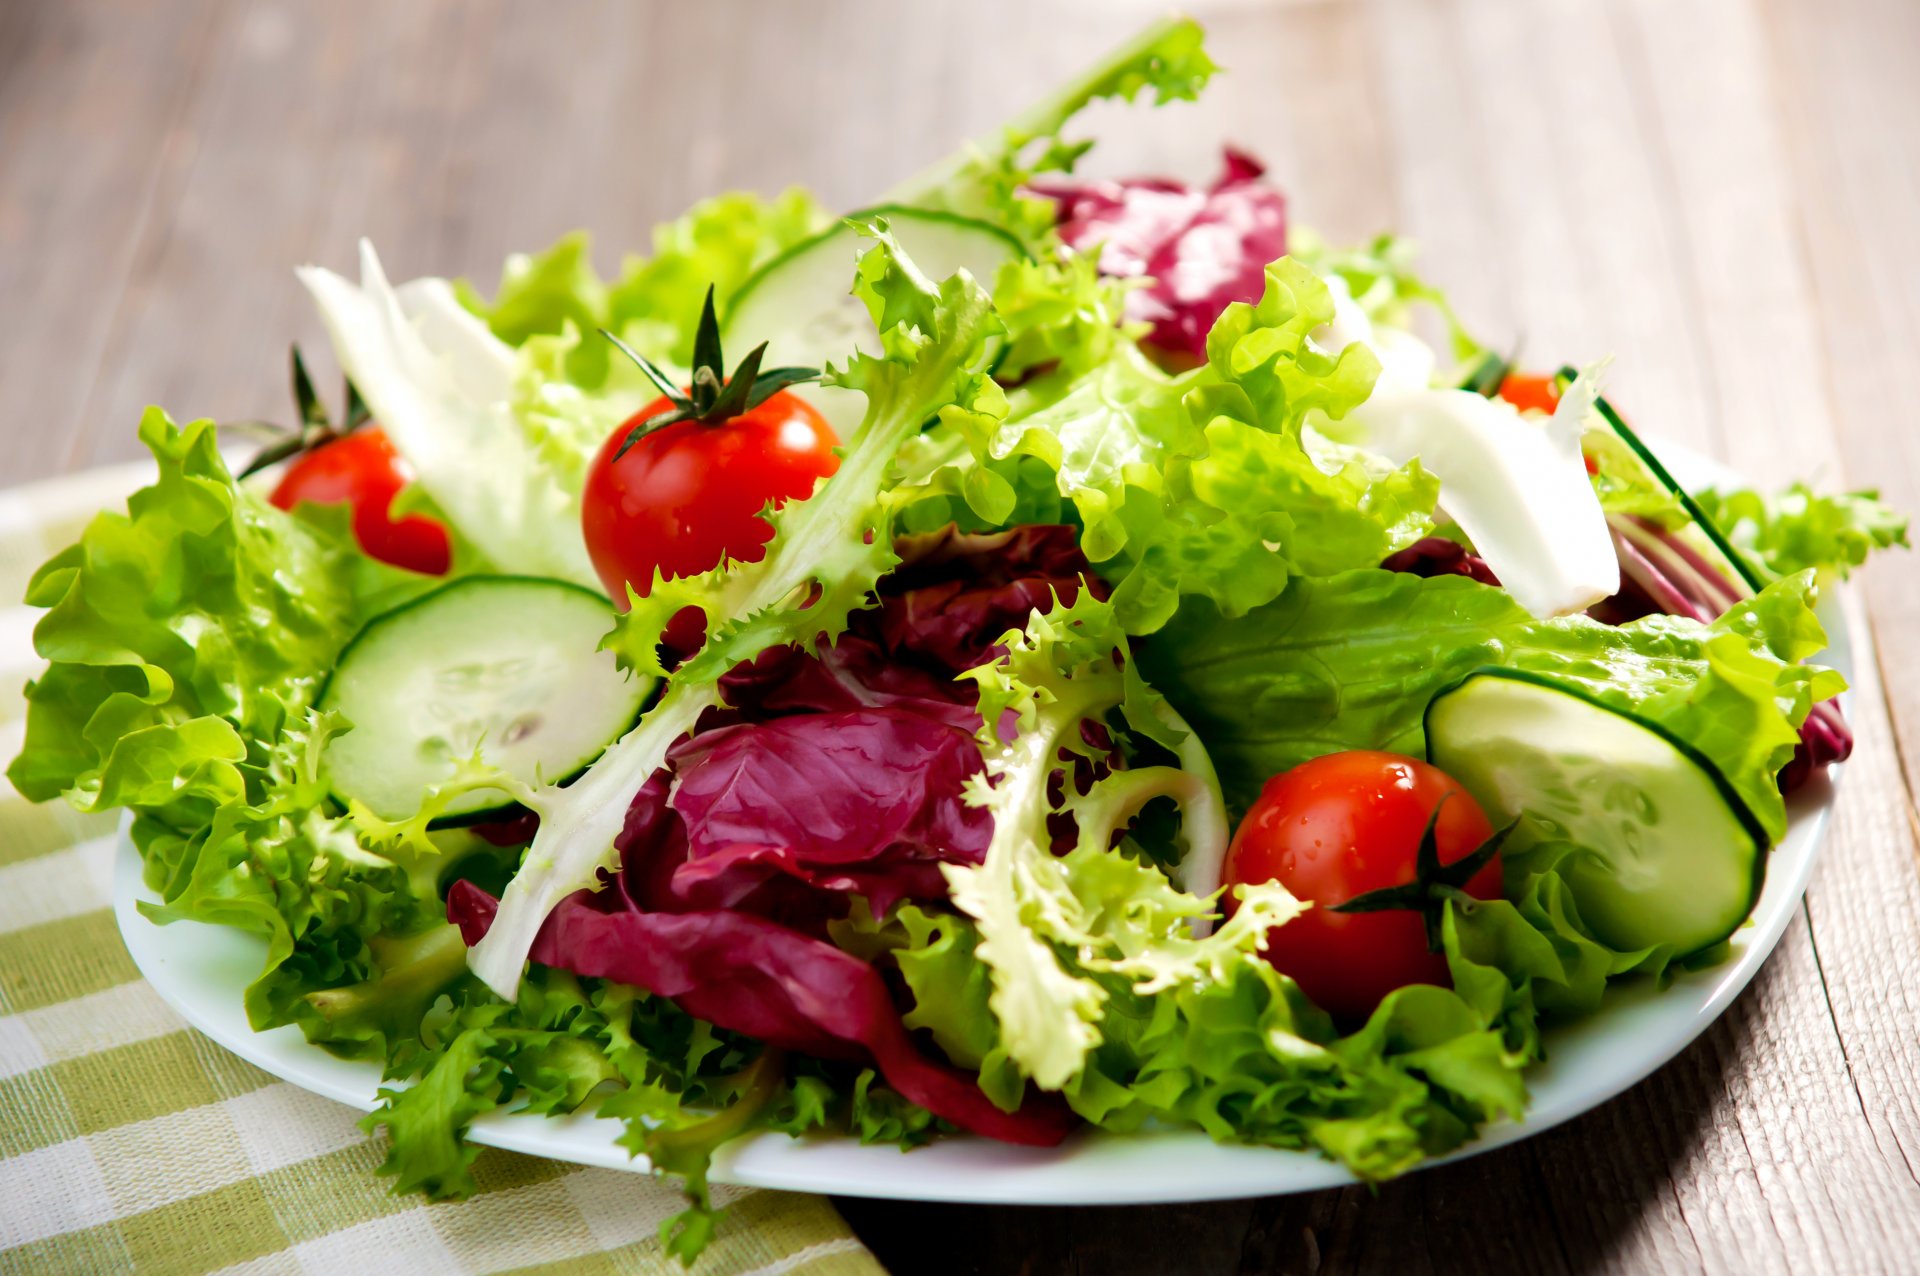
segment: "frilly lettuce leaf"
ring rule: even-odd
[[[1168,501],[1132,511],[1140,535],[1129,535],[1122,557],[1133,567],[1114,597],[1130,630],[1147,633],[1167,620],[1182,595],[1208,596],[1225,614],[1237,615],[1274,597],[1294,573],[1370,565],[1426,532],[1438,487],[1416,462],[1400,469],[1370,469],[1355,459],[1329,466],[1309,454],[1301,433],[1310,413],[1338,419],[1369,396],[1379,367],[1371,352],[1357,343],[1330,354],[1313,345],[1309,334],[1333,318],[1333,300],[1323,281],[1299,263],[1284,258],[1267,269],[1267,288],[1258,303],[1229,305],[1208,337],[1208,364],[1190,376],[1180,408],[1204,432],[1202,454],[1191,460],[1175,455],[1167,465]]]
[[[689,1262],[711,1237],[716,1216],[706,1185],[707,1164],[717,1146],[756,1126],[777,1122],[794,1131],[827,1122],[826,1098],[811,1078],[789,1087],[785,1056],[691,1019],[668,1002],[626,988],[543,969],[530,976],[519,1005],[507,1006],[482,993],[463,992],[432,1045],[424,1045],[392,1074],[415,1080],[409,1087],[381,1090],[383,1105],[361,1123],[371,1133],[385,1129],[390,1139],[381,1173],[395,1178],[395,1193],[421,1192],[436,1200],[470,1195],[477,1188],[472,1168],[478,1149],[463,1137],[476,1117],[511,1105],[517,1110],[559,1115],[590,1107],[627,1123],[620,1145],[649,1159],[655,1171],[682,1176],[691,1208],[665,1221],[660,1232],[669,1252]]]
[[[160,464],[158,479],[131,497],[127,513],[98,515],[79,541],[38,569],[28,586],[27,603],[49,610],[35,627],[35,649],[53,665],[29,690],[27,745],[8,773],[23,796],[40,801],[67,793],[85,810],[137,802],[187,828],[204,822],[214,808],[249,792],[241,766],[258,742],[273,739],[304,703],[357,621],[354,599],[342,577],[350,546],[236,488],[220,456],[211,421],[178,428],[158,409],[147,411],[139,433]]]
[[[1220,976],[1239,954],[1262,945],[1266,929],[1294,917],[1302,906],[1278,886],[1241,888],[1239,911],[1213,935],[1200,938],[1195,925],[1211,919],[1212,900],[1178,891],[1158,869],[1112,849],[1115,837],[1148,802],[1165,796],[1181,806],[1189,855],[1212,859],[1227,832],[1216,789],[1191,771],[1168,766],[1113,771],[1079,790],[1069,781],[1060,801],[1052,797],[1063,754],[1096,757],[1082,726],[1115,711],[1151,734],[1168,733],[1150,689],[1123,668],[1125,637],[1110,605],[1084,590],[1071,606],[1056,606],[1005,637],[1006,656],[968,673],[979,684],[985,771],[968,789],[969,801],[992,812],[995,832],[979,866],[942,865],[954,905],[978,924],[974,958],[990,972],[990,1005],[1010,1064],[1045,1089],[1060,1089],[1079,1073],[1101,1037],[1099,1026],[1109,994],[1101,975],[1140,995]],[[1060,810],[1073,816],[1077,845],[1064,857],[1054,856],[1049,820]],[[1002,740],[1003,723],[1012,723],[1012,740]]]
[[[1556,867],[1575,848],[1546,843],[1509,862],[1506,899],[1450,905],[1441,930],[1454,988],[1414,985],[1390,994],[1366,1023],[1344,1034],[1258,953],[1245,946],[1224,954],[1209,979],[1178,982],[1149,994],[1110,974],[1083,970],[1070,946],[1055,950],[1064,970],[1094,982],[1102,992],[1093,1046],[1062,1090],[1077,1114],[1110,1130],[1127,1131],[1151,1122],[1196,1126],[1220,1141],[1317,1150],[1372,1181],[1389,1178],[1467,1142],[1489,1119],[1520,1116],[1526,1103],[1525,1067],[1542,1056],[1541,1024],[1595,1011],[1612,979],[1631,973],[1660,976],[1672,954],[1613,950],[1589,935]],[[978,955],[983,927],[977,920],[907,905],[880,921],[856,920],[879,960],[896,966],[915,999],[909,1022],[926,1029],[955,1062],[978,1069],[983,1090],[1002,1104],[1017,1100],[1023,1083]]]
[[[429,580],[379,568],[358,552],[342,517],[288,515],[233,481],[219,454],[211,421],[178,428],[156,409],[144,417],[139,433],[159,464],[156,482],[131,496],[126,514],[104,513],[32,578],[27,601],[49,610],[36,628],[36,648],[51,666],[30,688],[25,747],[8,772],[20,792],[38,801],[61,796],[84,811],[128,806],[147,881],[163,902],[146,910],[156,921],[183,919],[236,926],[267,940],[267,965],[246,996],[249,1016],[258,1027],[297,1022],[318,1038],[328,1033],[303,994],[365,977],[374,961],[372,946],[432,925],[439,901],[412,861],[363,849],[346,823],[329,814],[318,762],[327,739],[345,724],[311,711],[311,700],[340,648],[368,615]],[[337,1045],[350,1054],[379,1035],[372,1027]]]
[[[1878,492],[1872,489],[1822,495],[1797,482],[1770,499],[1750,489],[1722,492],[1711,488],[1695,495],[1703,510],[1746,556],[1776,575],[1789,575],[1809,569],[1836,572],[1845,577],[1874,551],[1894,546],[1909,547],[1907,517],[1880,501]]]
[[[1022,193],[1025,186],[1041,173],[1070,171],[1092,142],[1065,140],[1062,130],[1087,106],[1099,100],[1135,101],[1143,92],[1151,92],[1156,105],[1195,98],[1217,68],[1205,50],[1203,29],[1190,18],[1171,16],[1152,24],[1093,68],[1010,120],[997,138],[973,143],[889,191],[879,202],[950,211],[999,223],[1034,243],[1052,236],[1054,221],[1052,202]]]
[[[1140,325],[1128,325],[1122,318],[1127,282],[1100,274],[1093,258],[1066,252],[1035,258],[1017,258],[1002,264],[992,295],[1006,328],[1006,348],[995,374],[1006,385],[1036,382],[1035,389],[1015,392],[1015,399],[1030,397],[1045,401],[1050,385],[1074,383],[1122,351],[1123,344],[1140,335]]]
[[[1138,653],[1146,673],[1207,741],[1231,804],[1244,809],[1267,778],[1323,753],[1362,747],[1423,756],[1422,714],[1432,695],[1482,664],[1527,668],[1577,683],[1592,695],[1663,724],[1713,759],[1775,839],[1785,831],[1785,810],[1773,778],[1791,755],[1798,727],[1813,702],[1839,692],[1839,674],[1803,662],[1826,644],[1812,609],[1811,575],[1785,578],[1710,625],[1661,615],[1614,628],[1577,616],[1535,621],[1504,592],[1461,577],[1425,578],[1380,570],[1358,570],[1330,577],[1296,579],[1278,600],[1235,620],[1205,602],[1192,601]]]
[[[390,1138],[381,1172],[393,1178],[395,1193],[421,1192],[435,1199],[464,1197],[477,1189],[474,1146],[463,1137],[476,1118],[499,1109],[558,1115],[584,1111],[625,1123],[617,1142],[657,1173],[680,1177],[690,1208],[664,1221],[659,1232],[668,1252],[689,1263],[711,1238],[718,1215],[706,1182],[711,1156],[723,1143],[760,1128],[800,1135],[823,1129],[846,1131],[865,1142],[922,1143],[944,1128],[934,1117],[879,1082],[872,1068],[793,1057],[691,1017],[669,1002],[629,987],[538,966],[530,971],[517,1004],[508,1007],[470,981],[451,990],[452,1008],[435,1022],[433,1033],[392,1066],[388,1075],[414,1084],[381,1090],[382,1106],[361,1123],[371,1133],[384,1129]],[[365,1014],[378,1013],[387,991],[371,984],[334,995]]]

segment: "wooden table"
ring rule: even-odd
[[[227,419],[283,414],[286,343],[326,344],[289,267],[306,260],[346,267],[357,235],[371,235],[394,271],[493,276],[502,257],[582,224],[597,232],[604,267],[696,197],[725,187],[809,184],[829,202],[853,207],[1096,54],[1159,7],[1111,0],[758,4],[279,3],[0,0],[0,480],[11,483],[133,456],[140,405]],[[1301,219],[1342,240],[1397,227],[1422,241],[1432,273],[1479,328],[1550,363],[1616,354],[1616,394],[1648,428],[1723,457],[1763,482],[1871,483],[1920,512],[1920,7],[1909,0],[1707,0],[1295,3],[1240,0],[1197,6],[1230,69],[1203,103],[1112,132],[1098,166],[1206,176],[1224,139],[1267,158]],[[1920,573],[1905,555],[1873,566],[1848,606],[1878,646],[1855,687],[1858,751],[1804,909],[1753,986],[1699,1042],[1646,1083],[1578,1121],[1508,1149],[1381,1188],[1196,1207],[1027,1211],[845,1202],[854,1224],[896,1271],[1261,1272],[1287,1270],[1911,1270],[1920,1265],[1920,898],[1913,785],[1920,776]]]

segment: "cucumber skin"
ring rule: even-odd
[[[863,209],[847,215],[841,222],[783,250],[758,268],[725,303],[721,313],[722,342],[736,341],[738,334],[728,335],[727,327],[737,307],[771,274],[791,260],[845,229],[844,221],[869,215],[904,216],[916,220],[956,225],[988,234],[1005,242],[1012,251],[1012,259],[1028,260],[1031,255],[1017,237],[1003,228],[982,220],[944,211],[919,209],[904,205],[886,204]],[[1010,351],[1010,345],[1002,338],[987,360],[986,373],[990,376],[996,373]],[[979,281],[983,288],[991,288],[992,280]]]
[[[553,577],[491,573],[476,573],[451,579],[368,619],[360,627],[336,655],[333,666],[316,690],[312,703],[316,709],[322,707],[337,675],[355,648],[382,623],[413,610],[454,589],[475,584],[533,585],[562,588],[605,602],[605,595],[574,582]],[[528,809],[517,801],[440,817],[428,822],[428,831],[463,828],[515,818]],[[644,698],[626,730],[630,730],[660,693],[662,683],[657,684]],[[592,766],[591,761],[554,783],[562,787],[576,779]],[[329,787],[329,797],[344,812],[346,804],[344,800]]]
[[[1753,841],[1752,871],[1746,907],[1731,927],[1715,939],[1676,955],[1676,961],[1704,953],[1725,942],[1749,920],[1763,890],[1772,844],[1763,827],[1712,760],[1663,725],[1644,718],[1626,709],[1605,703],[1577,687],[1533,671],[1490,665],[1474,669],[1431,697],[1421,719],[1428,763],[1437,765],[1430,721],[1436,705],[1477,677],[1497,677],[1520,682],[1567,695],[1603,711],[1619,716],[1655,734],[1708,776],[1718,794]]]
[[[1695,524],[1725,559],[1751,594],[1759,594],[1766,584],[1685,488],[1677,482],[1656,455],[1625,422],[1604,396],[1597,396],[1593,405],[1617,436],[1625,443],[1670,491]],[[1571,366],[1562,366],[1555,375],[1570,382],[1579,374]]]
[[[1031,256],[1019,239],[1010,232],[989,222],[945,211],[920,209],[900,204],[881,204],[849,213],[838,222],[807,238],[784,249],[758,267],[724,303],[721,319],[722,336],[726,336],[726,327],[738,305],[770,276],[793,259],[845,230],[847,221],[873,216],[899,217],[958,226],[987,234],[1007,244],[1016,259],[1027,259]],[[992,281],[981,281],[984,286]]]

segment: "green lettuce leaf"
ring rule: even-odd
[[[464,1198],[478,1188],[472,1169],[478,1149],[465,1138],[474,1121],[496,1110],[555,1115],[587,1111],[625,1124],[617,1142],[635,1157],[646,1157],[653,1172],[678,1178],[688,1198],[688,1209],[662,1222],[661,1236],[667,1252],[689,1264],[712,1238],[717,1217],[706,1178],[713,1154],[722,1145],[759,1129],[774,1129],[796,1136],[819,1130],[843,1132],[865,1141],[917,1146],[947,1128],[880,1082],[871,1068],[793,1057],[694,1019],[669,1002],[620,985],[537,966],[529,972],[517,1003],[508,1006],[471,980],[451,992],[453,1007],[389,1067],[388,1076],[413,1083],[381,1090],[381,1106],[361,1123],[369,1133],[387,1131],[387,1154],[380,1172],[393,1178],[395,1194],[421,1192],[433,1199]],[[343,990],[342,999],[379,1004],[383,994],[371,987]]]
[[[654,228],[651,256],[628,255],[615,278],[603,281],[592,265],[590,239],[584,231],[573,232],[539,253],[509,256],[492,300],[487,300],[468,279],[453,282],[457,298],[503,341],[518,348],[540,337],[556,338],[565,379],[587,390],[599,389],[620,360],[596,332],[604,327],[653,360],[681,369],[691,365],[694,330],[709,286],[723,302],[766,260],[824,228],[831,218],[809,194],[794,187],[771,199],[749,192],[730,192],[703,200],[677,219]]]
[[[1874,489],[1823,495],[1798,482],[1769,499],[1752,490],[1719,491],[1711,488],[1695,495],[1703,510],[1751,562],[1758,562],[1775,575],[1789,575],[1809,569],[1836,572],[1845,577],[1874,551],[1895,546],[1908,547],[1908,518],[1880,501]]]
[[[1826,644],[1811,608],[1811,576],[1787,577],[1710,625],[1660,615],[1615,628],[1578,616],[1536,621],[1502,591],[1459,577],[1424,578],[1381,570],[1358,570],[1330,577],[1296,579],[1281,598],[1238,619],[1225,618],[1208,602],[1193,600],[1138,652],[1144,670],[1207,742],[1231,805],[1244,810],[1267,779],[1315,756],[1344,749],[1371,748],[1424,756],[1422,717],[1430,697],[1482,664],[1528,668],[1573,682],[1598,698],[1663,724],[1713,759],[1776,840],[1785,830],[1785,809],[1773,779],[1791,755],[1799,725],[1813,702],[1839,692],[1839,675],[1802,663]]]
[[[778,1119],[792,1130],[827,1122],[830,1093],[815,1078],[789,1086],[785,1056],[692,1019],[672,1005],[628,988],[542,968],[530,975],[519,1004],[509,1006],[474,985],[461,995],[450,1017],[435,1027],[436,1044],[420,1047],[389,1073],[414,1084],[381,1091],[382,1105],[361,1123],[370,1134],[385,1129],[390,1142],[380,1173],[393,1177],[395,1194],[421,1192],[433,1199],[463,1198],[477,1189],[471,1168],[478,1149],[464,1138],[475,1119],[502,1108],[557,1116],[589,1108],[627,1125],[618,1142],[636,1156],[646,1155],[654,1171],[681,1178],[690,1208],[664,1222],[660,1233],[668,1252],[689,1263],[711,1238],[716,1217],[705,1176],[713,1152],[723,1143]]]
[[[35,649],[53,665],[28,691],[27,743],[8,775],[24,796],[36,801],[67,794],[84,810],[138,803],[186,828],[205,823],[213,809],[249,792],[241,765],[306,703],[338,648],[358,623],[352,595],[340,579],[350,546],[236,488],[219,454],[211,421],[178,428],[158,409],[147,411],[139,433],[159,464],[158,480],[130,498],[127,514],[101,513],[77,543],[42,566],[30,581],[26,602],[48,611],[35,627]]]
[[[1109,351],[1081,373],[1070,360],[1013,391],[1008,413],[984,439],[951,432],[944,442],[928,441],[912,494],[960,495],[988,523],[1008,517],[1017,500],[1011,464],[1031,459],[1049,468],[1082,527],[1082,548],[1116,586],[1113,605],[1130,632],[1148,633],[1167,621],[1182,597],[1199,594],[1234,616],[1275,598],[1296,572],[1323,573],[1372,564],[1427,532],[1438,485],[1420,466],[1371,466],[1356,455],[1334,460],[1311,454],[1302,431],[1310,416],[1340,417],[1369,395],[1379,365],[1363,345],[1328,354],[1313,345],[1308,335],[1333,318],[1333,300],[1324,282],[1300,264],[1285,258],[1267,268],[1267,288],[1258,303],[1230,305],[1210,334],[1207,365],[1176,377],[1160,372],[1127,338],[1108,332]]]
[[[1036,244],[1053,235],[1053,203],[1022,193],[1036,175],[1069,171],[1093,143],[1067,140],[1061,134],[1076,115],[1097,100],[1135,101],[1143,92],[1151,92],[1156,105],[1195,98],[1217,68],[1205,50],[1203,29],[1191,19],[1173,15],[1149,26],[1101,62],[1008,122],[997,137],[973,143],[891,190],[879,201],[948,211],[996,222]]]
[[[360,553],[338,512],[286,514],[234,482],[220,456],[211,421],[177,427],[155,408],[144,417],[139,432],[158,463],[157,481],[130,497],[126,513],[101,513],[76,543],[43,566],[31,581],[27,601],[48,610],[35,630],[36,649],[51,665],[29,688],[26,740],[8,775],[24,795],[39,801],[61,796],[83,811],[129,807],[147,881],[162,901],[143,910],[159,922],[183,919],[237,926],[267,940],[266,967],[247,993],[248,1014],[258,1028],[297,1022],[319,1039],[329,1037],[325,1021],[304,999],[308,992],[368,978],[378,946],[416,934],[437,920],[431,872],[404,857],[370,853],[329,809],[318,761],[328,738],[346,724],[311,712],[312,698],[338,652],[367,616],[431,580],[376,567]],[[392,1018],[356,1022],[335,1046],[347,1054],[379,1054]]]

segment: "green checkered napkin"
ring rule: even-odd
[[[581,1167],[487,1148],[473,1167],[481,1191],[465,1202],[434,1205],[390,1195],[375,1170],[384,1152],[357,1129],[358,1112],[274,1079],[189,1029],[140,977],[118,936],[110,906],[115,823],[58,805],[29,806],[0,777],[0,1273],[167,1272],[429,1274],[522,1271],[644,1273],[680,1271],[657,1243],[657,1227],[683,1205],[677,1189],[642,1175]],[[0,494],[0,765],[17,753],[24,727],[18,687],[38,669],[29,642],[36,611],[16,604],[34,567],[76,536],[93,511],[121,500],[151,471],[130,466]],[[882,1271],[824,1198],[718,1187],[727,1215],[694,1273],[868,1274]]]

